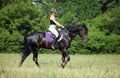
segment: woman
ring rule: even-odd
[[[63,28],[65,27],[59,23],[55,20],[55,16],[57,12],[56,13],[56,9],[52,8],[51,10],[50,8],[50,13],[48,17],[48,18],[50,21],[50,25],[48,30],[52,32],[55,36],[56,37],[53,41],[52,43],[52,47],[54,50],[54,46],[56,42],[56,38],[57,39],[59,34],[56,29],[56,26],[59,26]]]

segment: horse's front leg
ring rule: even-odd
[[[67,50],[65,49],[63,50],[62,51],[62,61],[61,66],[63,69],[68,62],[69,60],[70,62],[70,57]]]

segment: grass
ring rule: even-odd
[[[18,66],[19,63],[21,58],[20,54],[0,54],[0,78],[120,78],[120,55],[69,55],[71,56],[71,60],[63,70],[60,66],[61,60],[61,55],[59,54],[39,54],[39,62],[41,65],[41,67],[39,68],[35,65],[32,59],[32,54],[26,59],[22,67],[20,69]]]

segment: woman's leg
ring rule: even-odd
[[[54,49],[55,47],[55,43],[56,45],[57,39],[59,34],[55,28],[57,27],[55,25],[51,25],[49,28],[49,29],[55,36],[55,38],[53,39],[51,47]]]
[[[54,25],[50,25],[49,30],[50,31],[57,37],[55,38],[57,38],[59,34],[56,29],[56,26]]]

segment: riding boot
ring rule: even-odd
[[[55,37],[52,42],[52,46],[51,44],[52,49],[55,49],[55,45],[57,41],[57,38]]]

